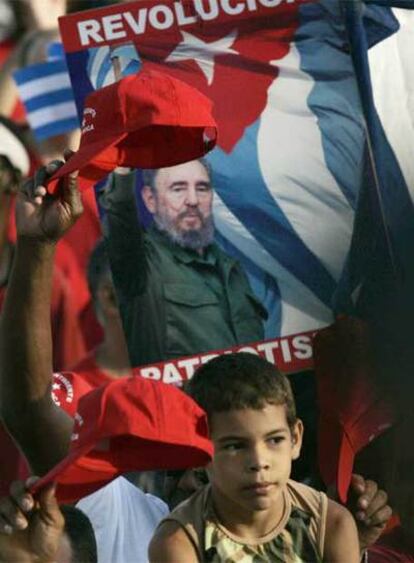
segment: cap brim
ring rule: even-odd
[[[89,479],[83,473],[84,468],[80,459],[90,451],[90,447],[86,447],[71,451],[60,463],[59,463],[46,474],[29,487],[29,492],[35,494],[44,488],[44,487],[53,482],[59,484],[64,478],[67,471],[72,467],[79,467],[80,471],[82,474],[82,479],[76,479],[79,485],[80,482],[89,483],[92,477],[91,475]],[[57,497],[60,502],[72,502],[72,500],[76,500],[76,498],[68,498],[67,494],[63,494],[58,486],[56,494]],[[93,476],[93,480],[95,480],[95,476]]]
[[[342,502],[346,502],[347,493],[351,479],[355,454],[353,447],[341,423],[332,416],[322,414],[319,421],[318,438],[318,450],[319,466],[322,478],[325,483],[328,487],[334,485]]]
[[[189,126],[152,124],[144,128],[114,136],[80,149],[52,176],[47,185],[48,192],[53,194],[58,190],[59,179],[74,171],[79,171],[79,186],[81,190],[88,189],[105,177],[118,166],[126,166],[136,168],[158,168],[176,165],[203,157],[207,153],[214,148],[217,140],[217,128],[211,125],[201,126]]]
[[[111,439],[111,451],[97,451],[85,446],[73,451],[47,474],[32,485],[30,492],[35,494],[51,482],[57,483],[56,496],[60,503],[66,503],[73,502],[97,490],[118,476],[131,471],[138,471],[170,469],[184,469],[190,467],[205,466],[211,459],[213,451],[211,442],[207,439],[199,439],[200,444],[196,446],[168,443],[155,440],[147,440],[132,436],[119,436]]]
[[[338,460],[337,461],[337,468],[336,487],[339,499],[344,505],[347,502],[348,492],[351,481],[356,453],[346,434],[344,433],[340,444]]]
[[[59,180],[65,176],[75,171],[79,171],[78,183],[81,190],[88,189],[106,176],[117,167],[117,152],[116,144],[126,137],[127,133],[115,135],[111,137],[107,137],[99,142],[89,145],[84,148],[80,147],[78,151],[72,155],[69,159],[50,179],[47,184],[48,193],[54,194],[58,190]]]

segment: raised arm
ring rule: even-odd
[[[105,234],[113,278],[120,306],[129,305],[135,297],[145,292],[147,268],[143,232],[139,219],[135,195],[135,172],[127,169],[117,169],[110,179],[101,201],[106,211],[106,223]]]
[[[120,173],[118,168],[118,172],[114,174],[101,201],[107,213],[104,231],[118,303],[128,348],[130,362],[133,367],[159,361],[163,358],[166,338],[165,333],[166,326],[165,321],[164,301],[159,282],[154,277],[149,265],[148,248],[138,216],[135,194],[135,173]]]
[[[59,165],[56,161],[38,172],[34,179],[27,180],[17,198],[16,209],[17,240],[15,258],[10,278],[0,326],[0,411],[4,424],[21,448],[35,472],[41,476],[67,454],[72,426],[72,419],[56,406],[51,399],[52,361],[52,347],[50,317],[50,302],[53,265],[56,244],[60,237],[70,228],[82,211],[75,173],[65,179],[60,197],[47,196],[43,185],[47,177],[53,174]]]

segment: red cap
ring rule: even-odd
[[[394,423],[395,415],[394,410],[375,383],[375,369],[370,354],[370,343],[366,325],[360,320],[347,318],[337,321],[335,325],[319,332],[314,341],[314,351],[315,369],[317,376],[319,411],[318,447],[319,453],[319,465],[322,478],[327,486],[335,485],[341,502],[345,503],[352,475],[355,455]]]
[[[56,180],[75,170],[79,170],[81,188],[88,188],[104,177],[118,166],[138,168],[156,168],[175,165],[202,157],[216,145],[217,125],[212,115],[212,102],[197,90],[186,83],[158,71],[148,70],[124,78],[117,82],[93,92],[85,99],[82,127],[82,133],[79,150],[57,172],[50,181],[48,189],[52,194],[56,189]]]
[[[116,477],[130,471],[165,469],[178,469],[203,466],[209,462],[213,453],[213,446],[208,437],[207,419],[203,410],[188,396],[173,386],[135,376],[113,381],[87,394],[80,399],[74,425],[69,455],[30,488],[33,494],[52,481],[57,483],[57,497],[60,502],[72,502],[98,489]]]

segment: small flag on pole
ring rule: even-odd
[[[57,135],[66,133],[79,127],[79,123],[68,71],[65,60],[61,59],[37,64],[15,71],[14,76],[21,99],[26,109],[28,121],[37,140],[42,140]]]

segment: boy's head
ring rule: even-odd
[[[280,492],[291,474],[291,461],[299,456],[303,430],[301,421],[297,419],[292,391],[288,380],[271,364],[259,356],[247,353],[235,353],[218,357],[199,368],[189,382],[187,390],[192,397],[206,412],[209,420],[211,435],[215,448],[214,458],[209,471],[213,494],[218,505],[222,500],[230,510],[252,511],[274,509],[279,506]]]

